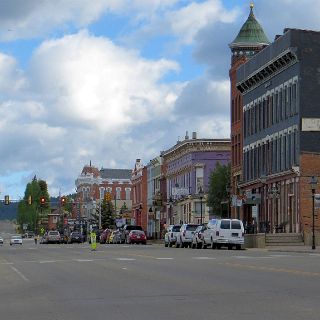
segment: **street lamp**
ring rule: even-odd
[[[314,176],[312,176],[310,180],[310,182],[312,193],[312,249],[314,250],[316,249],[315,242],[315,213],[314,208],[315,210],[314,203],[315,193],[316,187],[318,182],[316,177]]]
[[[172,207],[173,201],[172,197],[170,197],[167,203],[168,206],[169,204],[169,225],[173,224],[172,223]]]
[[[200,199],[200,224],[202,224],[202,200],[204,196],[204,193],[202,187],[200,186],[199,190],[198,195]]]

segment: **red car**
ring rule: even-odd
[[[137,230],[131,230],[128,236],[128,243],[132,244],[135,243],[139,243],[146,244],[147,240],[146,236],[144,232],[145,231]]]

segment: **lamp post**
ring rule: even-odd
[[[198,195],[200,199],[200,224],[202,224],[202,200],[204,196],[204,193],[202,187],[200,186],[199,190]]]
[[[169,205],[169,225],[173,224],[172,223],[172,207],[173,201],[172,197],[170,197],[168,202],[167,205]]]
[[[312,249],[314,250],[316,249],[315,242],[315,216],[314,205],[315,193],[316,187],[318,182],[316,177],[314,176],[312,176],[310,180],[310,182],[312,193]]]

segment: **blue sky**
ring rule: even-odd
[[[0,197],[9,194],[13,200],[23,196],[26,184],[36,175],[48,182],[50,195],[56,196],[60,191],[66,195],[74,191],[74,183],[83,166],[91,161],[96,167],[133,168],[136,158],[141,158],[145,164],[163,150],[172,146],[179,137],[183,138],[186,131],[197,131],[199,137],[208,138],[230,137],[229,110],[229,87],[228,72],[230,64],[230,51],[227,45],[234,39],[249,13],[250,1],[244,0],[64,0],[47,1],[29,0],[1,0],[0,6],[0,109],[2,116],[0,123],[0,151]],[[287,27],[294,27],[319,30],[320,3],[316,0],[281,0],[277,1],[257,0],[255,4],[255,14],[271,41]]]

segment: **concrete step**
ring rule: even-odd
[[[280,233],[278,234],[266,234],[266,238],[265,238],[267,247],[268,246],[277,246],[284,245],[288,246],[293,245],[293,246],[300,245],[304,245],[303,239],[301,234],[297,234],[291,233],[292,234],[284,233]]]

